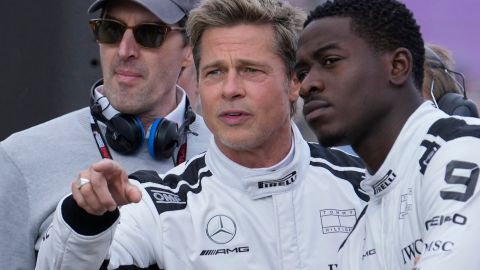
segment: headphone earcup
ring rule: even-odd
[[[153,122],[151,127],[149,136],[148,141],[148,149],[151,156],[155,159],[163,159],[170,158],[173,154],[174,150],[178,143],[178,136],[177,125],[164,118],[159,118]]]
[[[107,142],[111,148],[120,153],[125,155],[130,154],[134,152],[139,149],[143,142],[144,138],[144,130],[143,125],[140,120],[136,116],[125,114],[119,114],[110,119],[107,124],[107,129],[105,135]]]
[[[466,116],[471,117],[479,117],[478,109],[473,101],[466,99],[461,95],[456,93],[446,93],[438,100],[438,104],[439,108],[445,112],[450,115]]]

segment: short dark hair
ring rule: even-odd
[[[327,17],[344,17],[351,18],[351,23],[352,31],[357,34],[379,52],[392,51],[401,47],[408,49],[412,55],[413,59],[413,65],[412,70],[414,82],[418,89],[422,90],[423,79],[424,73],[423,69],[424,59],[424,43],[420,29],[412,13],[404,4],[394,0],[335,0],[333,1],[328,1],[316,7],[309,15],[303,26],[305,27],[313,21]]]

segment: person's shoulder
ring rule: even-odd
[[[363,169],[364,165],[361,159],[357,156],[346,152],[340,149],[324,147],[318,143],[312,142],[308,143],[310,150],[311,158],[319,162],[323,162],[331,164],[335,166],[348,167],[354,167]]]
[[[179,210],[184,210],[187,206],[188,200],[187,193],[199,194],[202,190],[202,179],[213,175],[208,169],[205,162],[205,154],[201,154],[175,167],[163,175],[151,170],[146,170],[138,171],[130,175],[129,178],[138,181],[154,205],[158,214]]]
[[[455,148],[451,149],[453,145],[457,145],[459,141],[463,143],[468,142],[468,147],[477,147],[480,143],[480,119],[465,117],[445,117],[437,120],[431,124],[420,146],[426,147],[426,152],[425,157],[433,158],[439,150],[443,150],[440,152],[445,152],[445,148],[455,152]]]
[[[154,185],[157,186],[163,186],[170,189],[177,189],[178,184],[183,180],[192,185],[197,183],[202,176],[199,174],[204,170],[208,170],[205,160],[205,153],[201,153],[182,163],[178,165],[164,173],[159,173],[153,170],[140,170],[133,173],[128,177],[137,181],[144,186]]]
[[[35,126],[13,134],[1,142],[0,145],[8,156],[9,156],[17,162],[22,161],[24,168],[35,167],[28,164],[31,160],[42,159],[46,161],[45,157],[54,158],[52,157],[61,158],[65,154],[69,154],[66,151],[62,152],[61,149],[71,151],[76,148],[85,146],[78,143],[86,141],[90,142],[91,135],[89,119],[89,109],[82,109],[61,116]]]
[[[20,143],[25,140],[31,140],[35,138],[47,136],[51,136],[55,132],[63,132],[62,129],[66,129],[74,123],[81,123],[84,125],[89,125],[89,108],[83,108],[60,116],[39,124],[23,130],[12,134],[3,141],[2,140],[2,144]]]
[[[317,143],[308,143],[310,148],[311,156],[310,161],[310,165],[314,170],[318,170],[326,172],[331,175],[330,179],[341,181],[346,181],[350,183],[358,197],[364,201],[368,201],[368,197],[361,189],[360,182],[364,180],[366,171],[362,160],[358,157],[345,152],[339,149],[324,147]]]
[[[453,116],[450,117],[439,119],[432,124],[429,129],[427,133],[429,135],[440,138],[447,142],[455,139],[468,136],[476,138],[480,138],[480,119],[468,117],[463,117]]]
[[[480,157],[478,153],[480,150],[480,119],[460,117],[449,117],[436,120],[430,127],[424,139],[421,143],[421,147],[426,148],[419,162],[422,175],[427,169],[427,167],[433,168],[442,167],[446,165],[461,162],[476,162],[480,161]],[[433,163],[437,164],[434,166],[430,165]]]

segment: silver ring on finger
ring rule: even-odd
[[[90,183],[90,180],[85,178],[79,178],[76,182],[76,184],[79,191],[81,188],[82,187],[85,185]]]

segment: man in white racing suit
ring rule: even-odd
[[[336,269],[338,247],[353,227],[366,197],[359,189],[359,182],[364,178],[364,169],[359,159],[337,150],[331,150],[316,144],[307,144],[291,119],[300,84],[293,75],[296,42],[304,17],[302,12],[278,0],[209,0],[191,12],[187,26],[198,71],[199,90],[204,118],[214,137],[208,151],[162,175],[147,171],[139,171],[127,177],[127,173],[114,161],[106,160],[92,165],[72,183],[72,193],[59,204],[53,223],[46,235],[40,249],[37,269],[121,269],[286,269],[329,270]]]
[[[340,249],[341,257],[338,269],[354,270],[358,269],[379,270],[410,270],[414,268],[425,270],[452,269],[479,269],[480,259],[475,248],[480,236],[480,202],[478,182],[480,158],[480,120],[475,118],[451,117],[433,106],[432,101],[424,102],[420,96],[423,76],[424,46],[420,31],[411,12],[401,3],[394,0],[337,0],[320,5],[310,14],[300,38],[297,54],[296,75],[302,81],[301,96],[305,98],[304,116],[324,145],[350,144],[367,165],[368,173],[361,185],[371,198],[350,235]]]
[[[369,193],[371,199],[365,213],[349,237],[341,252],[347,255],[343,269],[412,269],[417,259],[418,269],[477,269],[480,264],[474,248],[480,236],[480,227],[478,185],[480,157],[480,120],[475,118],[454,118],[433,107],[431,102],[427,102],[413,113],[400,133],[384,162],[374,175],[367,175],[367,179],[360,186]]]
[[[80,209],[71,196],[59,206],[52,228],[47,233],[47,238],[41,247],[37,269],[98,269],[105,258],[110,258],[108,270],[131,265],[144,269],[193,269],[336,269],[336,255],[338,247],[353,226],[362,208],[348,179],[359,179],[363,173],[360,164],[350,163],[349,158],[338,150],[330,151],[316,144],[309,145],[301,138],[301,134],[294,128],[295,143],[284,165],[278,169],[272,168],[252,169],[244,167],[229,159],[213,143],[206,154],[193,159],[166,175],[159,176],[151,171],[140,171],[129,176],[145,184],[137,184],[142,191],[142,202],[123,206],[120,211],[110,212],[102,216],[91,215]]]

